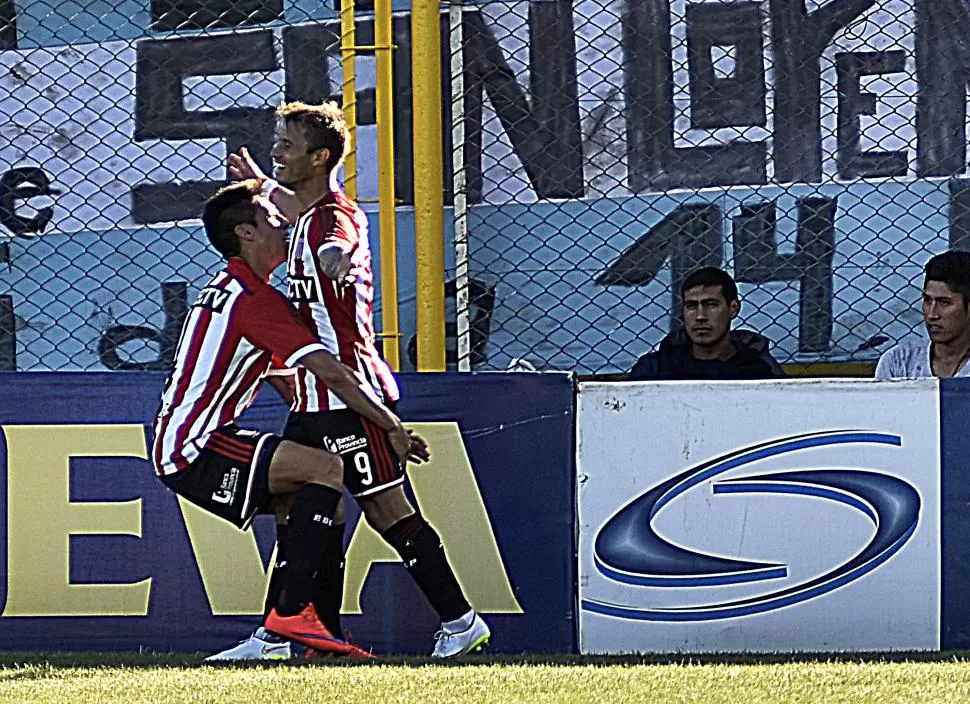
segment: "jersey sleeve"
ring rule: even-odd
[[[275,354],[273,354],[269,368],[264,376],[289,376],[294,374],[297,372],[294,368],[286,366],[284,360]]]
[[[239,321],[243,336],[257,347],[271,352],[281,363],[284,368],[293,367],[306,356],[312,353],[326,350],[319,340],[297,316],[291,305],[279,292],[267,285],[263,285],[240,302]]]
[[[326,204],[318,208],[314,214],[309,233],[309,243],[315,252],[323,245],[331,243],[339,243],[345,251],[350,251],[358,246],[360,237],[358,224],[354,221],[354,216],[335,204]]]

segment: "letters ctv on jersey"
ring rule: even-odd
[[[181,650],[213,649],[242,634],[257,623],[265,591],[273,541],[272,519],[260,518],[252,532],[244,533],[177,498],[153,477],[147,458],[148,427],[163,379],[153,374],[55,375],[9,375],[0,407],[0,428],[4,442],[0,522],[5,547],[0,558],[0,631],[4,641],[24,648],[127,649],[142,646]],[[485,410],[469,413],[456,401],[450,405],[453,384],[444,378],[414,383],[413,417],[427,418],[411,425],[431,442],[433,463],[411,471],[414,492],[428,518],[439,528],[461,583],[473,604],[503,631],[500,650],[570,650],[574,648],[570,615],[572,569],[542,575],[528,557],[541,544],[569,564],[569,504],[571,394],[566,376],[541,383],[536,407],[515,411],[512,401],[526,380],[505,379],[489,392],[489,399],[508,400],[504,405],[470,404]],[[355,636],[381,652],[424,652],[436,625],[434,614],[410,584],[396,555],[350,510],[344,616]],[[534,413],[550,440],[543,450],[548,459],[529,457],[530,435],[523,430],[463,439],[462,429],[520,423]],[[286,410],[267,394],[251,410],[250,424],[265,430],[280,429]],[[536,517],[528,501],[540,479],[565,487],[550,499],[557,513]],[[534,544],[519,533],[521,514],[533,515],[537,528]],[[476,389],[454,389],[454,399],[475,399]]]

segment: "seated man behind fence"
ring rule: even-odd
[[[691,273],[683,282],[682,293],[684,326],[666,337],[661,343],[657,351],[641,356],[629,374],[629,380],[744,380],[777,378],[785,376],[779,364],[768,352],[769,341],[760,334],[745,330],[731,330],[731,321],[737,317],[741,307],[736,284],[728,273],[716,267],[706,267]]]
[[[899,344],[882,355],[877,365],[875,376],[879,378],[946,377],[952,376],[970,377],[970,265],[970,252],[951,251],[932,257],[926,264],[922,300],[923,319],[930,340]]]

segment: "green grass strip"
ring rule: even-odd
[[[287,663],[209,666],[200,664],[202,655],[98,653],[69,654],[0,653],[0,702],[76,704],[107,702],[299,702],[436,703],[510,704],[514,703],[585,704],[628,702],[698,703],[705,704],[760,702],[775,704],[935,702],[970,702],[970,661],[966,652],[928,654],[784,656],[651,656],[603,657],[557,656],[484,656],[442,666],[425,658],[387,658],[365,664]]]

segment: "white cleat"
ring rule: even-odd
[[[443,623],[441,629],[436,634],[437,641],[432,657],[437,658],[453,658],[462,656],[469,653],[482,651],[490,638],[490,630],[481,617],[473,611],[469,611],[465,616],[450,622]]]
[[[279,639],[260,627],[247,639],[241,642],[234,647],[205,658],[204,662],[247,661],[268,660],[289,660],[292,656],[291,645],[289,641]]]

